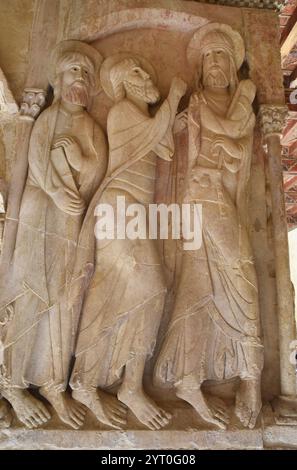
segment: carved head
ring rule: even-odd
[[[103,89],[108,97],[117,102],[125,98],[129,94],[137,97],[147,103],[155,103],[159,98],[159,92],[156,87],[157,77],[154,69],[148,60],[141,56],[127,52],[121,52],[110,56],[105,59],[100,70],[100,81]]]
[[[55,99],[61,99],[68,102],[86,107],[89,103],[90,97],[97,93],[99,86],[99,82],[98,77],[99,69],[103,59],[97,50],[87,44],[77,41],[63,41],[57,45],[52,55],[51,66],[49,73],[49,80],[54,89]]]
[[[115,100],[118,101],[124,98],[127,94],[127,93],[137,97],[149,104],[154,104],[159,100],[160,96],[158,89],[156,88],[150,75],[141,65],[139,61],[135,58],[126,58],[113,66],[110,71],[110,79],[113,89]]]
[[[237,71],[241,66],[244,59],[245,51],[244,44],[240,34],[229,26],[224,24],[214,23],[209,23],[195,32],[189,44],[187,51],[187,55],[189,62],[197,69],[198,83],[198,87],[210,87],[229,88],[232,94],[236,88],[238,83]]]
[[[237,80],[237,76],[233,51],[232,48],[232,43],[226,34],[219,31],[213,31],[204,36],[201,46],[202,64],[202,82],[204,87],[211,87],[226,88],[231,85],[234,85]]]
[[[94,66],[89,58],[79,53],[68,53],[61,57],[57,64],[56,70],[57,72],[57,77],[55,91],[55,97],[58,92],[63,100],[68,102],[86,107],[88,105],[92,88],[95,86],[95,81]]]

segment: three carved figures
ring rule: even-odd
[[[147,211],[155,196],[157,158],[171,162],[175,155],[175,132],[187,132],[189,144],[181,150],[186,154],[187,170],[183,193],[183,204],[202,204],[202,243],[200,249],[184,251],[170,320],[154,367],[153,378],[155,386],[173,387],[177,397],[189,403],[206,423],[225,429],[231,414],[223,400],[207,395],[201,387],[206,380],[221,382],[236,377],[241,378],[235,401],[235,414],[244,427],[254,428],[261,406],[260,384],[263,361],[256,275],[247,230],[247,203],[253,131],[255,120],[252,107],[256,89],[250,79],[240,81],[238,75],[245,53],[243,41],[239,34],[226,25],[211,23],[197,30],[189,44],[186,56],[197,72],[196,88],[185,111],[177,114],[180,101],[188,86],[178,77],[173,78],[167,98],[159,105],[160,95],[153,66],[143,57],[125,51],[103,59],[95,48],[79,41],[62,41],[52,53],[49,81],[54,91],[54,101],[36,121],[30,138],[28,174],[20,205],[16,242],[10,269],[3,274],[10,279],[0,297],[1,338],[0,393],[12,406],[19,420],[30,428],[38,427],[51,418],[43,396],[52,405],[61,420],[76,429],[83,425],[87,409],[91,410],[100,422],[115,428],[125,427],[127,408],[149,429],[161,429],[170,422],[172,416],[145,393],[143,385],[145,366],[154,353],[168,289],[163,263],[156,240],[147,234],[134,238],[120,237],[100,239],[94,235],[96,209],[99,205],[117,210],[118,198],[122,196],[129,205],[141,204]],[[107,136],[87,111],[100,86],[113,103],[107,118]],[[7,404],[2,400],[3,415],[7,414]],[[32,387],[39,390],[33,396]]]

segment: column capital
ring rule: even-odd
[[[23,100],[20,107],[20,115],[22,119],[27,120],[34,121],[38,116],[42,110],[45,104],[46,98],[46,91],[41,89],[35,88],[25,88],[23,94]]]
[[[288,108],[284,105],[262,104],[264,105],[260,105],[258,116],[260,120],[260,124],[263,137],[266,139],[272,135],[276,135],[280,136],[282,134],[283,128],[285,124],[286,117],[288,113]]]

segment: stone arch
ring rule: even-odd
[[[71,32],[71,36],[76,39],[82,40],[90,43],[122,31],[143,28],[154,28],[164,30],[173,30],[187,32],[191,32],[208,23],[208,19],[188,13],[161,8],[138,8],[136,9],[128,9],[108,14],[97,19],[91,23],[87,17],[84,22]]]

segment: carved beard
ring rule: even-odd
[[[143,99],[146,103],[150,104],[154,104],[158,102],[160,98],[160,94],[158,90],[153,83],[149,80],[150,81],[145,81],[142,86],[139,86],[132,83],[128,81],[125,81],[124,83],[126,90],[126,91],[139,98]]]
[[[216,66],[210,68],[210,69],[207,73],[205,78],[204,79],[204,86],[211,87],[223,88],[227,88],[229,84],[229,81],[226,75],[223,70]]]
[[[87,86],[82,82],[76,83],[78,82],[74,82],[73,84],[67,87],[62,90],[62,99],[69,103],[82,106],[87,108],[89,101],[89,94]]]

